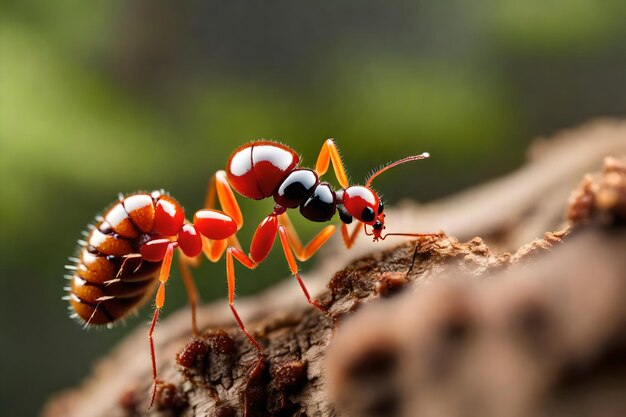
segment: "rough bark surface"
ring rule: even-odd
[[[571,228],[525,246],[507,261],[509,268],[490,267],[485,271],[447,263],[447,273],[435,275],[438,283],[425,288],[423,275],[411,289],[391,302],[370,305],[342,327],[327,354],[328,391],[342,415],[357,416],[617,416],[626,415],[626,278],[626,162],[625,158],[606,158],[602,173],[586,177],[572,195],[567,209]]]
[[[503,179],[426,206],[408,205],[388,212],[389,229],[422,231],[445,230],[440,236],[402,243],[359,241],[351,253],[339,248],[338,241],[321,255],[317,268],[304,278],[335,318],[335,322],[310,307],[291,280],[252,298],[237,302],[247,326],[264,346],[268,358],[256,368],[256,354],[233,323],[227,304],[218,301],[199,310],[199,325],[206,331],[201,338],[191,339],[188,310],[172,316],[160,325],[157,342],[160,376],[169,383],[161,386],[155,408],[146,409],[151,381],[145,328],[138,329],[103,359],[83,386],[54,396],[44,410],[43,416],[242,416],[408,416],[469,415],[483,416],[520,415],[626,415],[626,309],[622,300],[626,294],[626,161],[618,158],[606,159],[603,171],[576,184],[586,172],[597,170],[605,156],[626,156],[626,123],[604,120],[564,133],[549,141],[541,141],[533,148],[531,160],[525,167]],[[569,225],[562,221],[566,206]],[[575,189],[568,206],[566,198]]]

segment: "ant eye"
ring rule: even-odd
[[[374,210],[370,207],[365,207],[362,212],[361,215],[361,219],[365,222],[370,222],[374,220],[375,219],[375,215]]]
[[[379,201],[378,210],[378,214],[381,214],[383,212],[384,208],[383,202],[381,201]]]

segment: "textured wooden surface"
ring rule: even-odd
[[[592,408],[615,398],[625,381],[589,388],[576,382],[579,366],[601,366],[604,353],[624,346],[614,341],[626,321],[623,309],[625,268],[622,257],[624,237],[619,220],[623,202],[620,190],[620,160],[612,160],[614,174],[586,178],[572,201],[569,213],[576,227],[569,236],[564,221],[568,197],[586,173],[599,170],[606,155],[626,155],[626,123],[602,120],[558,135],[553,139],[538,142],[527,165],[504,178],[426,206],[405,205],[387,212],[390,230],[445,231],[445,235],[416,242],[386,241],[378,245],[363,237],[349,253],[336,241],[320,254],[316,268],[303,278],[336,317],[337,324],[309,307],[292,279],[254,297],[238,300],[239,311],[266,349],[268,359],[252,381],[248,376],[256,356],[239,332],[224,301],[201,307],[198,325],[207,333],[192,341],[188,311],[181,311],[160,324],[157,341],[160,375],[172,385],[165,386],[156,408],[146,410],[151,381],[145,328],[139,328],[102,360],[81,387],[55,395],[43,411],[43,416],[125,416],[140,415],[227,416],[244,414],[243,392],[247,389],[248,415],[366,416],[461,415],[536,415]]]

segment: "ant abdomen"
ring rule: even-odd
[[[137,193],[122,198],[106,211],[89,233],[85,242],[81,242],[79,257],[71,259],[77,264],[68,266],[70,273],[69,300],[71,307],[75,312],[72,316],[89,325],[110,325],[124,317],[144,303],[156,284],[161,262],[150,262],[133,255],[137,250],[153,232],[155,205],[161,199],[166,199],[173,204],[179,205],[170,197],[157,192],[151,194]]]

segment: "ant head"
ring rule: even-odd
[[[364,224],[372,226],[374,233],[379,235],[384,228],[384,216],[383,212],[384,208],[383,204],[378,195],[374,190],[366,186],[351,186],[344,190],[343,197],[343,204],[348,214]]]
[[[427,152],[422,154],[407,157],[389,164],[374,172],[368,179],[365,186],[352,186],[345,189],[343,197],[343,204],[347,212],[352,216],[364,224],[372,226],[372,234],[366,233],[373,236],[374,241],[386,238],[381,234],[385,227],[385,216],[383,212],[384,206],[377,193],[370,187],[373,180],[383,172],[391,168],[406,162],[428,158],[430,156]]]

